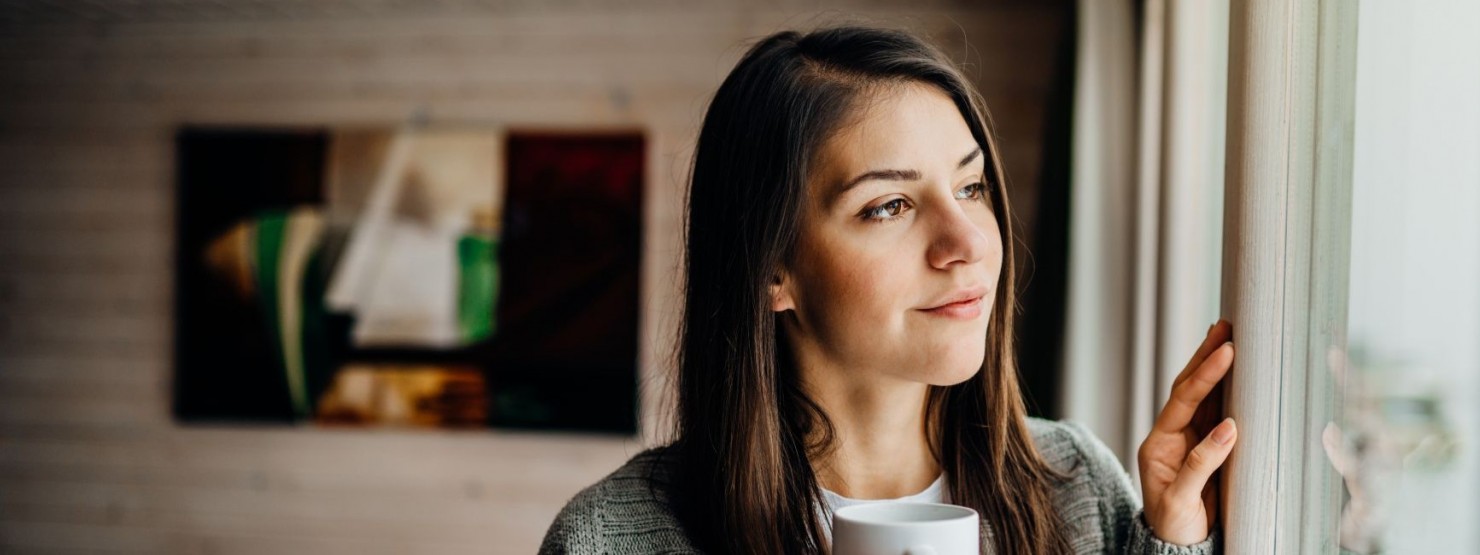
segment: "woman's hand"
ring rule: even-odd
[[[1206,338],[1187,365],[1174,381],[1169,399],[1139,450],[1138,458],[1147,523],[1155,536],[1165,542],[1182,545],[1199,543],[1207,538],[1216,519],[1219,504],[1217,484],[1212,480],[1214,472],[1224,463],[1236,440],[1237,432],[1233,419],[1221,419],[1221,395],[1210,395],[1231,367],[1234,355],[1231,324],[1220,321],[1211,327]]]

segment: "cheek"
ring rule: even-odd
[[[905,268],[901,261],[887,253],[868,249],[861,245],[840,241],[832,241],[819,245],[819,249],[814,251],[811,278],[813,302],[809,303],[815,311],[821,310],[831,327],[844,327],[871,322],[877,323],[880,315],[896,309],[894,296],[907,288],[902,272]]]
[[[878,359],[895,348],[893,339],[902,335],[909,294],[914,290],[906,261],[899,259],[901,254],[881,247],[878,241],[849,241],[847,237],[817,237],[801,254],[808,263],[798,269],[798,316],[818,348],[854,365],[866,360]]]

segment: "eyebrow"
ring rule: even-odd
[[[865,181],[874,180],[903,181],[919,180],[920,172],[916,170],[900,169],[882,169],[868,171],[853,178],[834,190],[829,197],[829,204],[860,184]],[[978,146],[960,160],[957,166],[957,170],[962,169],[982,155],[982,149]]]

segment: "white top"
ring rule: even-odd
[[[832,514],[837,510],[848,506],[878,503],[902,502],[949,503],[947,493],[944,487],[944,473],[931,484],[921,492],[893,499],[855,499],[842,496],[825,488],[820,488],[825,506],[819,506],[818,511],[826,537],[831,541],[832,523]]]

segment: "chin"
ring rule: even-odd
[[[975,376],[981,370],[985,354],[982,350],[971,354],[975,356],[969,356],[965,353],[960,357],[950,357],[948,364],[932,373],[924,382],[930,385],[945,387],[960,384]]]

